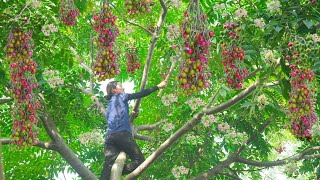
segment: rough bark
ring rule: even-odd
[[[48,115],[44,113],[40,118],[45,128],[47,133],[52,141],[52,142],[56,148],[57,151],[66,161],[79,175],[82,179],[89,180],[95,180],[97,179],[94,175],[84,164],[75,154],[68,146],[64,141],[61,136],[52,120]]]

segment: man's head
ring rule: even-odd
[[[120,83],[117,81],[112,81],[108,83],[106,89],[108,95],[110,95],[124,93],[124,89],[121,84],[122,83]]]

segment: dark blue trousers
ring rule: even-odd
[[[114,163],[117,157],[121,151],[125,152],[130,158],[131,162],[126,164],[124,167],[122,174],[127,174],[135,170],[145,159],[141,151],[130,133],[126,131],[119,131],[121,132],[116,132],[107,136],[105,143],[105,159],[102,172],[100,178],[100,180],[109,180],[110,178],[110,174],[112,166]]]

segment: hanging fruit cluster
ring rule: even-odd
[[[116,37],[119,35],[119,30],[116,25],[116,21],[117,17],[113,15],[111,10],[108,5],[104,5],[98,14],[95,14],[93,19],[94,21],[94,28],[98,35],[96,41],[98,49],[98,53],[97,55],[95,64],[93,65],[93,69],[98,77],[97,80],[102,81],[106,79],[110,79],[121,72],[118,70],[118,64],[115,63],[118,58],[120,52],[115,52],[114,47]]]
[[[127,0],[125,3],[125,8],[128,14],[132,16],[139,15],[143,14],[147,12],[151,12],[151,7],[153,4],[153,2],[149,0]]]
[[[238,46],[238,42],[237,42],[240,37],[239,32],[241,32],[241,28],[240,30],[239,25],[240,24],[227,22],[224,26],[225,31],[226,35],[225,41],[227,41],[222,44],[222,58],[223,56],[222,63],[223,63],[226,77],[227,84],[233,89],[241,89],[244,79],[248,76],[248,72],[243,63],[245,54],[246,53],[242,48]]]
[[[315,109],[314,105],[316,102],[314,87],[314,83],[313,82],[315,74],[310,68],[306,68],[310,65],[307,64],[312,61],[310,58],[314,58],[319,52],[319,50],[311,40],[304,42],[300,39],[298,44],[298,41],[294,43],[292,42],[288,43],[289,52],[286,57],[290,63],[289,67],[291,71],[290,76],[290,82],[291,86],[290,99],[288,103],[289,111],[288,116],[291,120],[291,132],[299,138],[304,139],[304,138],[311,139],[310,131],[313,124],[317,122],[317,117],[313,110]]]
[[[140,69],[140,64],[138,60],[138,53],[137,48],[127,48],[127,51],[125,55],[127,59],[127,64],[126,62],[127,69],[126,69],[128,73],[134,74],[135,73],[135,69]]]
[[[14,100],[14,105],[12,108],[11,113],[14,119],[13,124],[13,132],[11,136],[13,143],[18,145],[25,146],[30,146],[36,143],[38,134],[37,127],[38,122],[37,117],[36,111],[40,108],[40,102],[34,93],[34,89],[38,86],[35,75],[37,64],[32,58],[32,41],[31,37],[32,33],[21,32],[18,28],[10,32],[5,50],[7,53],[7,59],[10,66],[11,88],[10,92],[9,92]]]
[[[178,80],[181,88],[183,88],[183,95],[189,95],[193,93],[198,92],[209,86],[209,79],[212,75],[208,72],[209,70],[208,63],[209,49],[211,45],[210,39],[214,34],[214,32],[207,29],[208,25],[206,15],[202,13],[198,0],[192,0],[189,5],[188,9],[184,13],[184,18],[182,21],[182,29],[183,45],[185,49],[182,53],[183,60],[180,68],[180,72],[178,76]]]
[[[76,23],[76,19],[78,15],[79,17],[79,10],[75,7],[74,2],[73,0],[60,0],[60,15],[63,22],[66,26],[72,26]]]

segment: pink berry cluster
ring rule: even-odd
[[[240,36],[241,28],[240,30],[239,25],[240,24],[227,22],[224,26],[225,32],[227,37],[225,39],[226,42],[221,45],[222,49],[222,58],[223,56],[222,63],[223,63],[226,77],[227,84],[233,89],[241,89],[244,79],[248,76],[248,72],[246,68],[242,66],[244,66],[243,60],[246,53],[241,47],[238,47],[238,43]]]
[[[97,80],[102,81],[106,79],[110,79],[119,74],[120,72],[118,69],[119,64],[115,64],[120,52],[114,52],[114,45],[116,37],[119,36],[119,30],[116,25],[116,21],[117,17],[113,15],[111,10],[108,5],[104,5],[98,14],[95,14],[93,19],[94,21],[94,29],[98,34],[96,41],[98,49],[98,53],[95,64],[93,65],[93,69],[98,77]]]
[[[76,23],[76,19],[78,15],[79,17],[79,11],[76,6],[75,8],[74,1],[72,0],[60,0],[60,15],[63,22],[66,26],[72,26]]]
[[[128,48],[126,53],[125,55],[127,59],[127,64],[126,62],[127,69],[126,69],[128,73],[134,74],[136,69],[140,69],[140,65],[141,65],[138,60],[138,55],[137,48]]]
[[[125,3],[125,8],[127,12],[128,15],[135,16],[143,14],[147,12],[151,12],[151,7],[153,4],[153,2],[149,0],[127,0]]]
[[[210,85],[209,80],[211,76],[208,65],[209,61],[208,57],[209,55],[209,49],[211,45],[210,38],[214,35],[214,31],[207,30],[208,24],[206,15],[202,13],[201,8],[197,0],[192,0],[189,5],[188,9],[184,13],[184,18],[182,21],[182,31],[183,45],[185,49],[182,53],[183,60],[180,68],[180,72],[178,76],[178,80],[182,89],[183,87],[183,95],[190,95],[193,93],[198,92],[206,88]]]
[[[32,38],[31,40],[32,33],[21,32],[18,28],[10,32],[5,50],[7,53],[7,59],[10,64],[11,89],[9,92],[14,100],[14,105],[12,108],[11,113],[14,119],[13,124],[13,132],[11,135],[14,144],[25,146],[30,146],[37,143],[37,138],[38,134],[37,127],[38,122],[36,113],[40,106],[40,102],[34,93],[34,89],[38,87],[38,84],[36,80],[35,75],[37,64],[32,58]]]
[[[305,139],[311,139],[310,131],[313,124],[317,122],[317,117],[313,110],[315,109],[314,105],[316,102],[314,89],[313,82],[315,74],[310,68],[305,67],[308,63],[306,62],[310,61],[307,56],[305,50],[311,55],[313,51],[308,47],[313,44],[304,43],[300,43],[298,46],[298,43],[289,42],[288,45],[289,50],[286,57],[289,61],[290,65],[289,67],[291,71],[290,76],[290,82],[291,86],[290,99],[288,103],[289,111],[288,116],[291,120],[291,132],[299,138]]]

